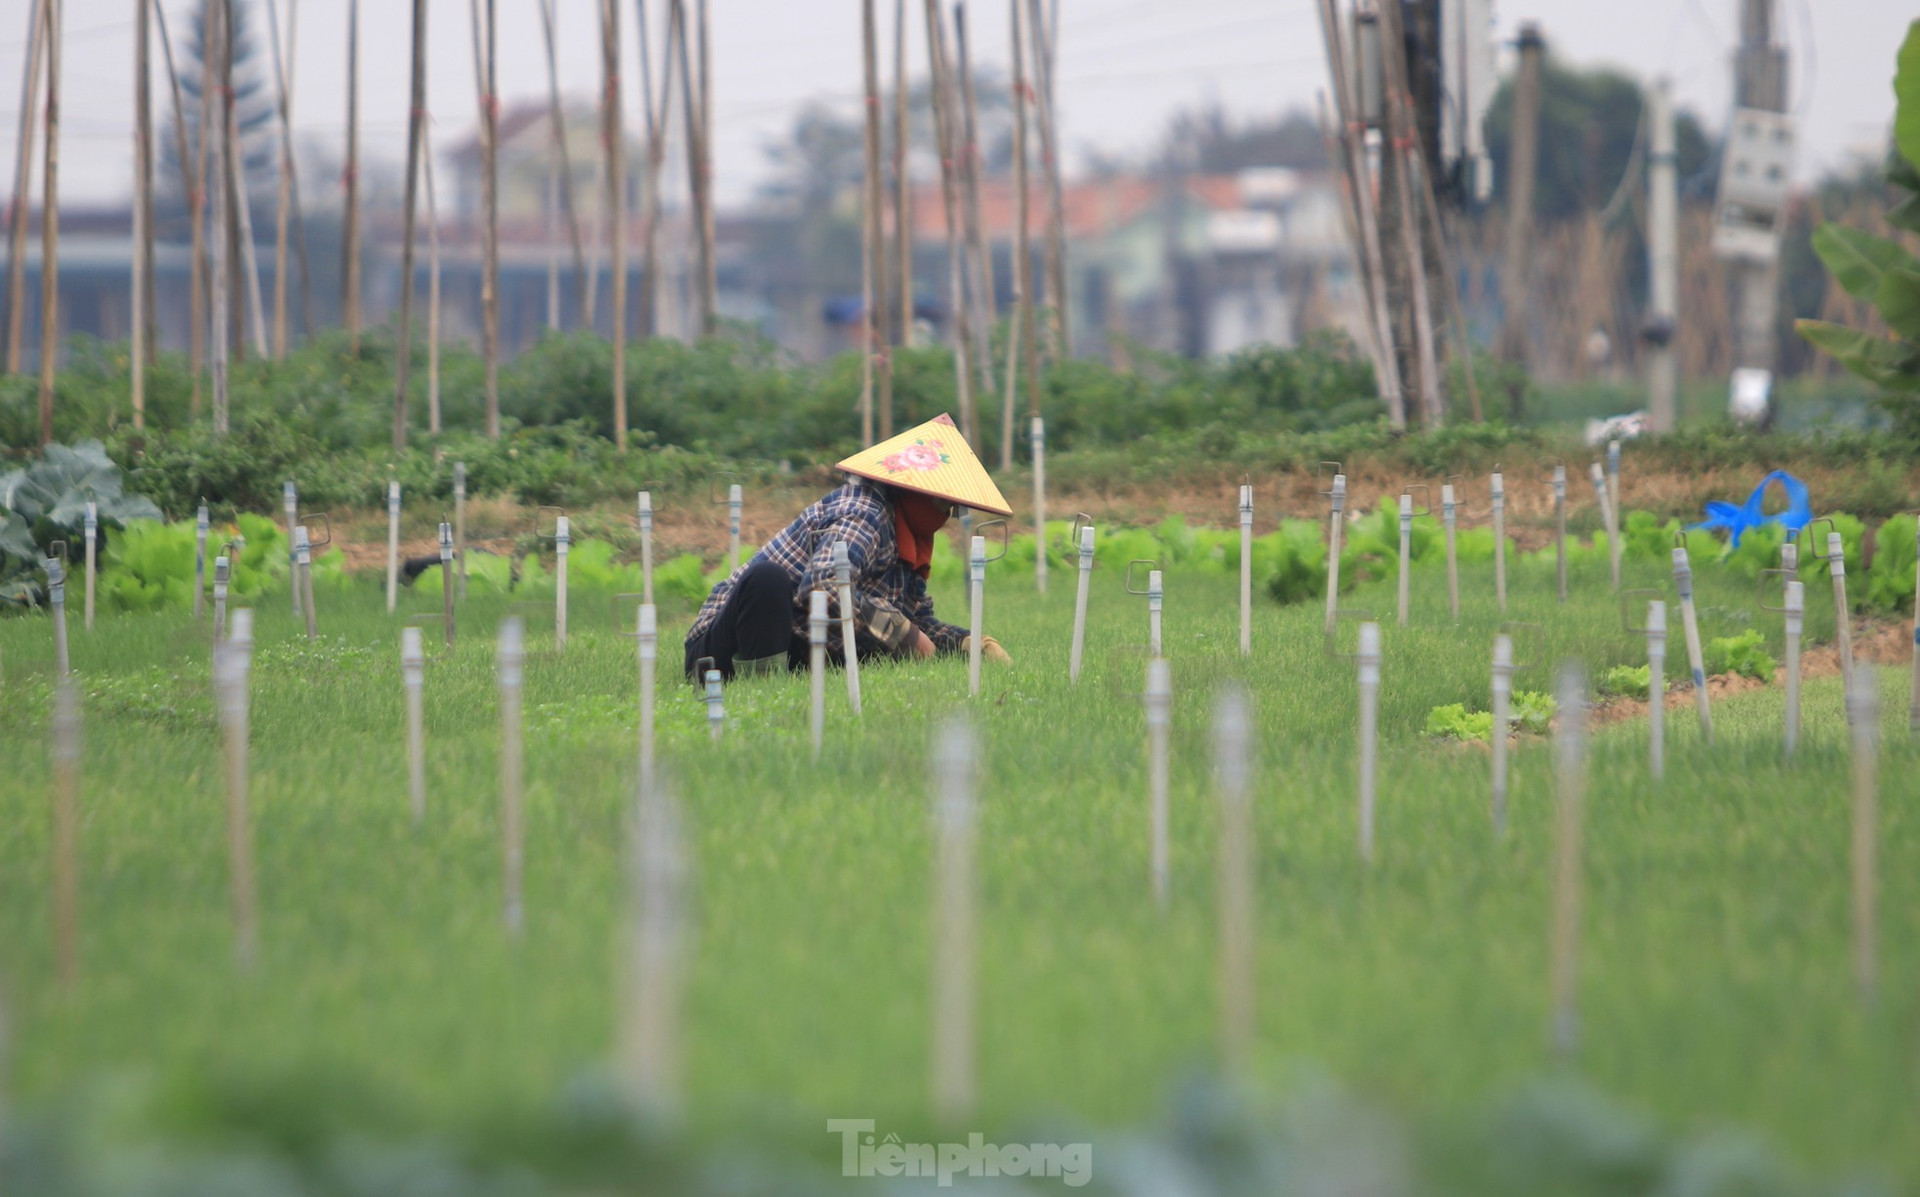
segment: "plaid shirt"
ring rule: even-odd
[[[861,656],[908,651],[913,629],[923,631],[941,653],[959,651],[969,631],[937,620],[925,581],[898,559],[894,506],[881,487],[852,478],[808,508],[750,559],[717,585],[703,605],[685,639],[690,643],[713,625],[745,569],[762,559],[780,565],[793,584],[792,625],[795,638],[804,645],[809,637],[809,592],[822,588],[830,594],[829,652],[841,658],[839,598],[834,576],[833,547],[836,540],[848,543],[855,611],[856,643]]]

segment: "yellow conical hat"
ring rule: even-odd
[[[896,487],[921,492],[965,507],[1011,516],[1012,510],[949,416],[943,415],[851,456],[836,465],[839,470]]]

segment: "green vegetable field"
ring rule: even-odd
[[[979,731],[977,1110],[966,1130],[1092,1141],[1095,1191],[1176,1191],[1123,1176],[1154,1153],[1194,1160],[1190,1192],[1320,1191],[1244,1145],[1256,1125],[1307,1160],[1344,1150],[1386,1169],[1371,1191],[1751,1193],[1908,1190],[1920,1184],[1920,828],[1904,669],[1883,668],[1878,995],[1863,1001],[1850,969],[1848,741],[1837,678],[1809,679],[1800,754],[1781,762],[1781,691],[1762,687],[1721,702],[1710,747],[1685,707],[1669,711],[1666,782],[1649,782],[1642,717],[1595,729],[1587,807],[1579,1049],[1562,1060],[1548,1037],[1553,757],[1542,710],[1520,711],[1508,832],[1492,831],[1484,732],[1429,735],[1436,708],[1486,711],[1492,636],[1511,623],[1521,691],[1551,694],[1558,661],[1579,657],[1596,681],[1646,660],[1608,588],[1604,553],[1576,555],[1569,605],[1554,602],[1551,556],[1517,561],[1503,618],[1484,553],[1464,564],[1459,625],[1430,556],[1414,571],[1411,628],[1395,626],[1392,569],[1362,578],[1340,603],[1383,624],[1378,856],[1366,867],[1356,851],[1354,618],[1325,643],[1319,602],[1256,597],[1252,657],[1239,656],[1234,572],[1169,567],[1164,634],[1174,680],[1170,904],[1158,909],[1149,888],[1143,708],[1148,611],[1106,556],[1093,574],[1085,674],[1067,682],[1073,574],[1035,595],[1029,553],[989,567],[985,626],[1014,656],[968,700],[965,659],[867,664],[863,719],[831,679],[824,755],[811,760],[804,675],[729,686],[725,741],[709,744],[705,707],[677,676],[685,597],[662,609],[660,763],[686,815],[693,870],[682,1122],[632,1134],[611,1095],[627,891],[622,861],[637,776],[633,608],[576,586],[565,654],[552,653],[550,602],[476,586],[461,609],[458,647],[426,666],[427,817],[409,820],[398,627],[440,609],[437,577],[390,616],[373,575],[321,587],[317,644],[290,613],[283,579],[253,593],[252,794],[260,910],[258,959],[236,968],[228,906],[219,728],[209,683],[209,630],[175,605],[108,611],[85,633],[69,586],[72,658],[83,703],[79,977],[69,993],[55,983],[49,868],[53,643],[44,614],[0,620],[0,734],[9,764],[0,806],[0,959],[12,1170],[62,1193],[814,1192],[837,1187],[840,1143],[824,1120],[867,1117],[913,1141],[940,1137],[929,1103],[930,743],[942,716],[964,712]],[[1256,1048],[1244,1059],[1218,1058],[1211,712],[1224,685],[1245,685],[1255,718]],[[509,611],[528,620],[525,940],[503,931],[495,631]],[[1753,573],[1696,565],[1703,636],[1784,660],[1780,616],[1761,610]],[[1835,620],[1824,578],[1808,570],[1809,640],[1830,642]],[[1661,558],[1629,554],[1627,586],[1673,588]],[[934,590],[943,617],[965,621],[956,570],[939,567]],[[1666,676],[1685,676],[1677,619]]]

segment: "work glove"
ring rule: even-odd
[[[982,655],[984,659],[1000,664],[1011,664],[1011,657],[998,642],[990,635],[982,638]],[[962,651],[970,654],[972,637],[968,635],[962,642]]]

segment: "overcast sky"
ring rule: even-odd
[[[1215,103],[1246,117],[1310,104],[1325,84],[1315,0],[1062,0],[1058,93],[1062,138],[1070,156],[1090,148],[1122,154],[1150,148],[1174,111]],[[856,112],[860,77],[858,0],[711,0],[717,184],[723,203],[747,198],[766,172],[765,144],[782,133],[802,104],[820,99]],[[1681,101],[1717,129],[1729,104],[1738,0],[1496,0],[1496,37],[1509,41],[1521,20],[1538,21],[1554,52],[1580,64],[1615,64],[1645,78],[1672,76]],[[1883,141],[1892,115],[1892,56],[1915,9],[1912,0],[1780,0],[1779,28],[1790,49],[1793,107],[1801,118],[1801,177]],[[134,0],[66,0],[61,188],[65,197],[105,201],[130,193]],[[361,14],[363,155],[398,161],[404,156],[410,16],[405,0],[364,0]],[[277,0],[284,31],[289,5],[299,6],[294,118],[300,137],[339,147],[344,137],[346,0]],[[468,0],[430,0],[429,103],[441,147],[470,132],[476,107]],[[497,0],[503,102],[545,96],[546,72],[537,0]],[[0,188],[11,178],[30,0],[0,0]],[[599,90],[598,0],[558,0],[562,88],[586,101]],[[973,0],[975,59],[983,65],[1005,65],[1009,49],[1005,0]],[[638,124],[637,36],[632,0],[621,0],[630,127]],[[924,63],[923,0],[910,0],[910,56]],[[177,40],[195,0],[162,0]],[[884,61],[890,65],[892,2],[881,0]],[[265,0],[240,0],[256,9],[256,26],[265,39]],[[648,0],[649,14],[659,22],[666,0]],[[156,120],[169,110],[157,96]]]

